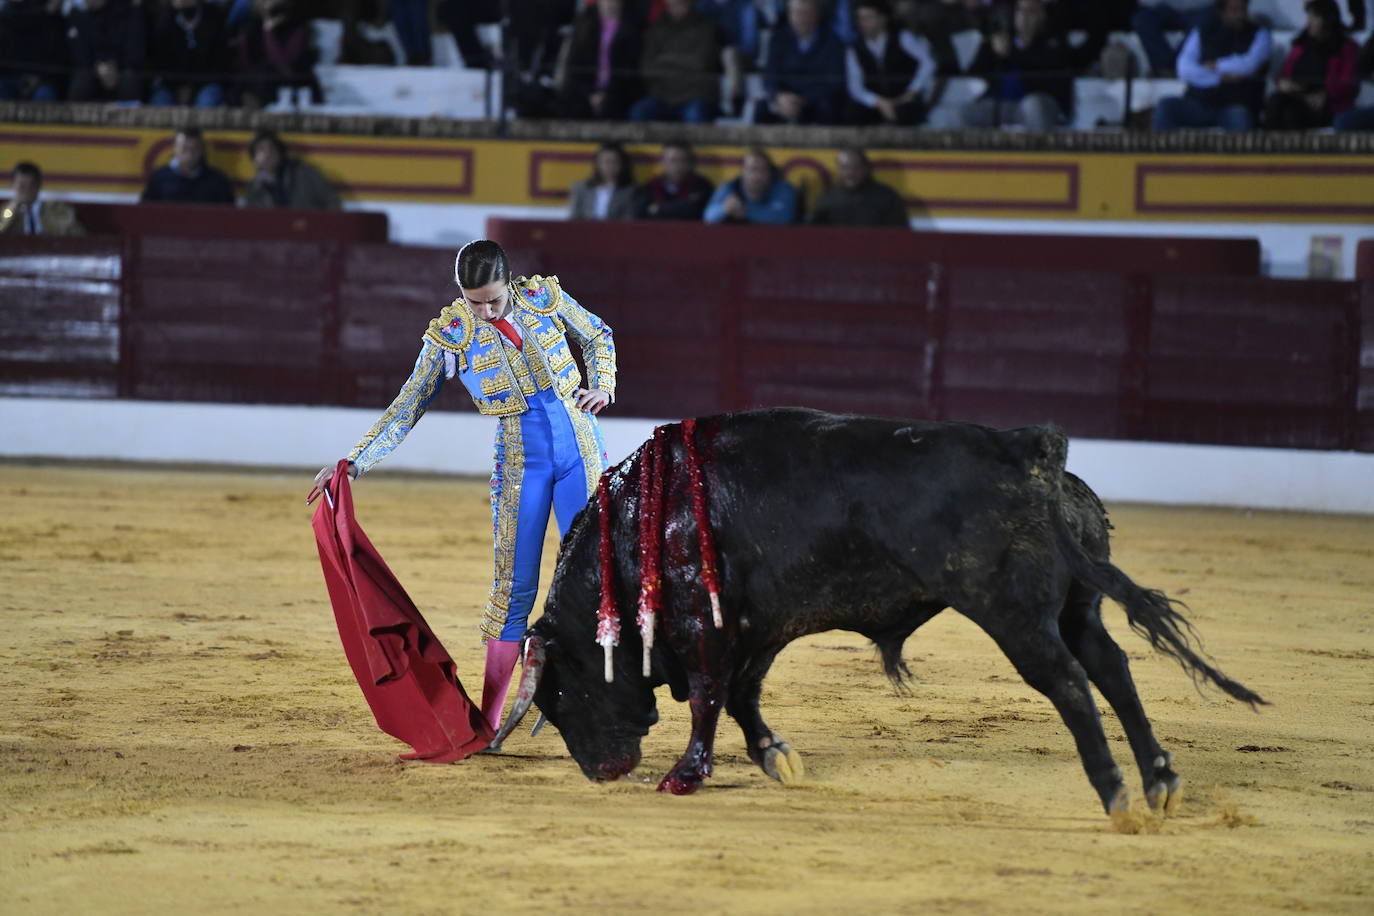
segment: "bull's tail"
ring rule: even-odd
[[[1160,591],[1139,586],[1112,563],[1088,556],[1070,530],[1056,499],[1050,513],[1057,541],[1076,578],[1110,597],[1122,606],[1132,629],[1150,642],[1155,649],[1174,658],[1195,682],[1209,681],[1230,696],[1250,705],[1252,709],[1268,703],[1248,688],[1225,675],[1203,658],[1200,639],[1189,621],[1174,608],[1177,603]]]

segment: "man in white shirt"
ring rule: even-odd
[[[1250,130],[1255,126],[1263,100],[1271,50],[1271,33],[1249,18],[1247,0],[1220,0],[1215,18],[1190,32],[1177,58],[1178,75],[1189,85],[1184,96],[1162,98],[1154,110],[1154,130],[1218,127],[1230,131]]]
[[[854,0],[854,16],[858,34],[846,50],[846,89],[845,122],[852,124],[895,124],[911,126],[921,123],[925,118],[928,97],[934,82],[936,66],[928,44],[908,31],[894,27],[888,0]]]

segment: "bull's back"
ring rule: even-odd
[[[1047,426],[1001,431],[977,425],[840,415],[797,409],[775,409],[726,415],[701,421],[711,444],[708,459],[713,524],[728,588],[753,609],[808,619],[807,630],[846,627],[890,615],[915,602],[955,602],[965,597],[954,586],[991,573],[1012,542],[1044,524],[1044,513],[1060,485],[1065,449],[1063,433]]]

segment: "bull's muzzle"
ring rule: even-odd
[[[526,640],[523,655],[522,671],[515,702],[509,715],[497,733],[490,746],[494,749],[499,749],[505,739],[519,724],[528,711],[538,686],[538,681],[546,660],[546,650],[542,638],[536,635],[529,635]]]

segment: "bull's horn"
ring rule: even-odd
[[[499,748],[504,740],[519,724],[531,705],[546,658],[545,647],[542,639],[538,636],[531,635],[526,641],[522,671],[515,702],[509,715],[500,728],[490,746]]]

